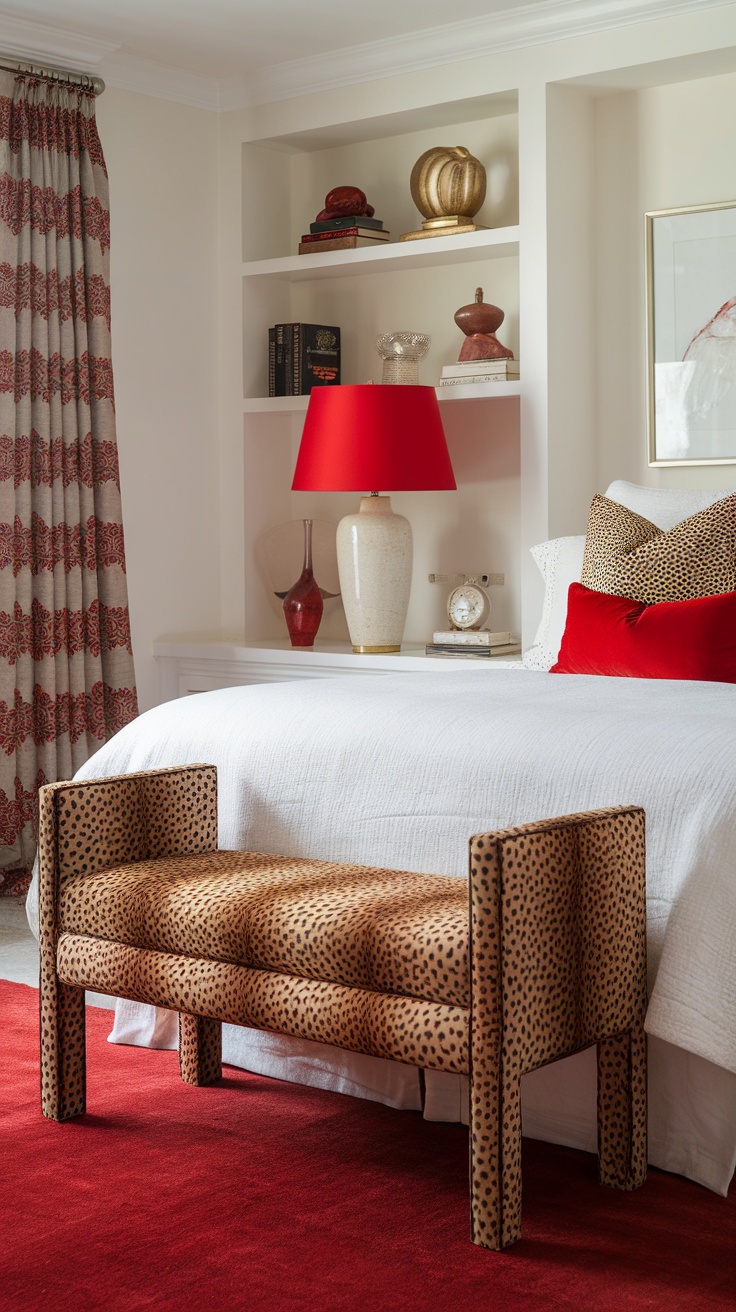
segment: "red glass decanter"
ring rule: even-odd
[[[299,578],[287,593],[283,602],[283,608],[292,647],[312,647],[321,621],[323,610],[323,599],[321,590],[314,577],[312,566],[312,519],[304,519],[304,562],[302,572]]]

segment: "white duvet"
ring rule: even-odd
[[[82,778],[195,761],[215,762],[219,770],[220,846],[467,876],[468,838],[472,833],[576,811],[621,804],[639,804],[647,812],[649,1003],[646,1028],[652,1036],[736,1073],[736,687],[723,684],[566,676],[475,667],[456,672],[293,682],[237,688],[196,695],[159,706],[125,728],[81,769]]]

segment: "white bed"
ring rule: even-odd
[[[472,667],[450,673],[276,684],[203,694],[160,706],[128,726],[82,768],[80,778],[205,759],[219,766],[221,845],[466,876],[468,838],[472,832],[594,807],[633,802],[646,808],[648,869],[650,1161],[725,1194],[736,1165],[736,686],[728,684],[586,677],[545,673],[556,658],[564,625],[568,584],[580,575],[584,537],[567,537],[540,546],[534,553],[546,583],[540,627],[519,671]],[[462,1078],[428,1072],[423,1087],[416,1069],[275,1035],[225,1026],[224,1059],[254,1071],[417,1109],[431,1119],[466,1120],[467,1091]],[[528,1135],[595,1151],[595,1059],[590,1051],[526,1077],[523,1090],[524,1130]],[[646,488],[618,481],[605,494],[666,529],[735,489],[706,492]],[[112,1041],[176,1047],[176,1016],[132,1003],[118,1003]],[[35,885],[29,898],[29,919],[34,923]]]
[[[594,807],[636,803],[647,812],[651,1068],[651,1162],[725,1192],[736,1162],[736,691],[728,684],[560,676],[523,670],[496,670],[475,666],[460,671],[253,686],[203,694],[158,706],[118,734],[78,772],[85,778],[200,760],[214,762],[219,769],[220,845],[466,876],[468,836],[473,832]],[[233,1030],[226,1036],[225,1059],[261,1072],[381,1099],[401,1107],[420,1106],[419,1078],[413,1069],[251,1031]],[[594,1149],[594,1062],[588,1052],[525,1080],[525,1133],[584,1148]],[[175,1047],[174,1017],[132,1004],[119,1004],[113,1040]],[[462,1119],[465,1092],[459,1077],[427,1076],[425,1114],[438,1119]]]

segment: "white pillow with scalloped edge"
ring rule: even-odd
[[[605,494],[607,498],[620,504],[633,511],[665,531],[718,501],[734,493],[736,489],[730,488],[715,490],[671,489],[647,487],[622,480],[616,480],[610,484]]]
[[[566,621],[568,590],[571,582],[580,581],[585,543],[585,535],[576,535],[549,540],[531,548],[531,553],[542,575],[544,582],[544,596],[541,619],[532,645],[522,656],[524,668],[548,671],[557,659]]]

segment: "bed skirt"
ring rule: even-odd
[[[427,1120],[468,1123],[468,1078],[434,1071],[420,1072],[417,1068],[271,1032],[223,1024],[223,1062],[254,1073],[372,1100],[403,1110],[422,1110]],[[649,1040],[649,1164],[683,1176],[725,1196],[736,1165],[736,1075],[652,1036]],[[525,1076],[522,1081],[523,1132],[526,1136],[595,1153],[597,1149],[595,1048],[590,1049]],[[118,1001],[110,1042],[155,1048],[178,1048],[178,1014],[134,1002]]]

